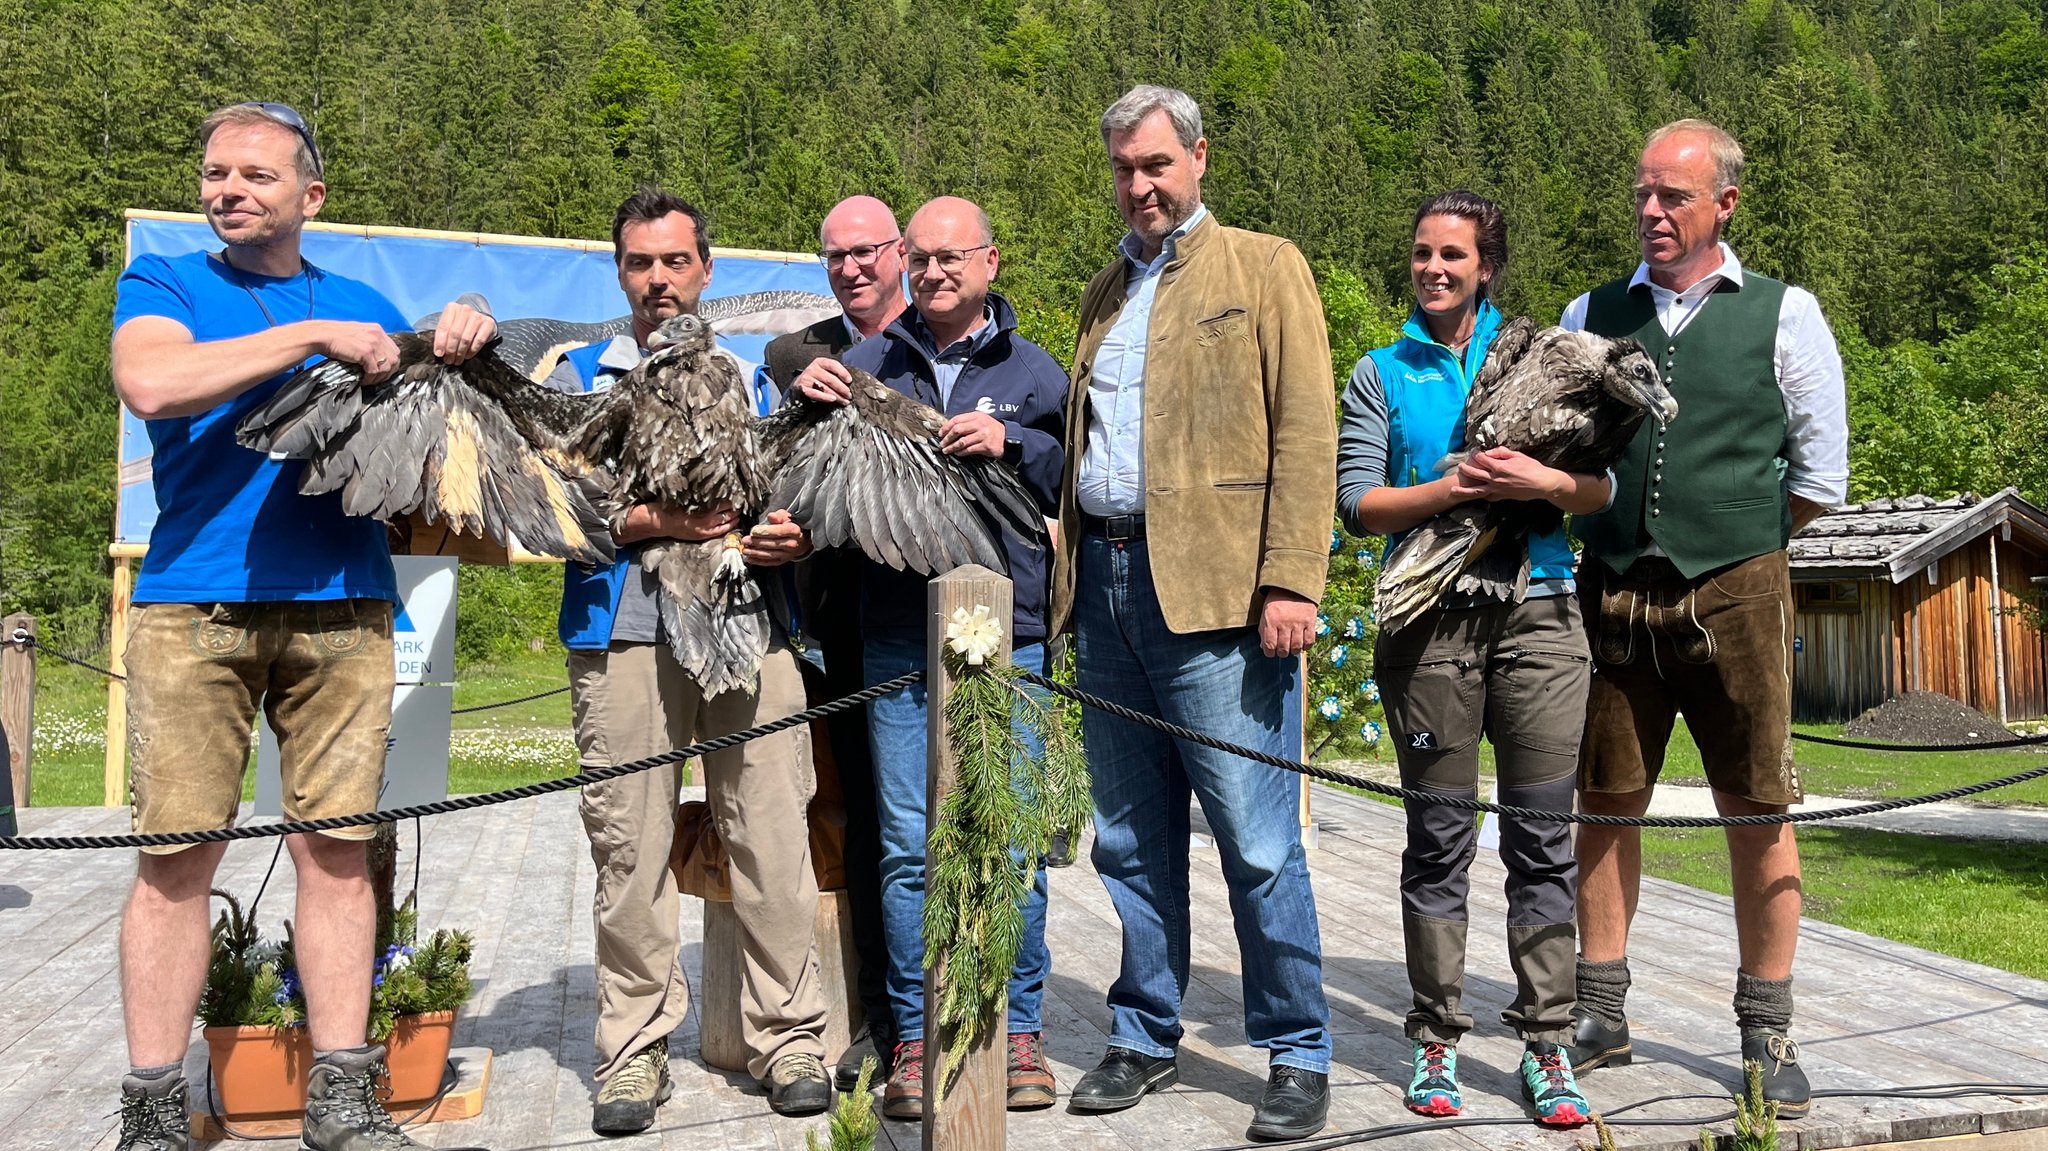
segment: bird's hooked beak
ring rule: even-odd
[[[1617,372],[1610,373],[1610,380],[1618,376],[1622,387],[1619,398],[1641,409],[1661,426],[1671,424],[1678,412],[1678,404],[1662,381],[1653,361],[1638,347],[1630,350],[1621,357]]]
[[[655,351],[686,342],[699,335],[705,326],[703,319],[695,314],[685,313],[670,318],[662,323],[648,336],[649,351]]]

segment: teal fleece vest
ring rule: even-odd
[[[1504,319],[1492,303],[1482,300],[1463,363],[1446,347],[1433,341],[1419,313],[1411,313],[1398,342],[1370,352],[1389,408],[1388,474],[1391,487],[1417,486],[1438,478],[1437,463],[1465,439],[1464,408],[1471,385]],[[1530,538],[1531,582],[1572,579],[1574,557],[1563,530]],[[1388,537],[1386,548],[1389,555],[1407,532]]]
[[[1784,484],[1787,420],[1775,368],[1776,337],[1785,284],[1746,272],[1741,288],[1722,279],[1677,337],[1666,337],[1647,283],[1631,291],[1626,280],[1612,281],[1591,292],[1585,329],[1601,335],[1635,337],[1657,363],[1680,411],[1668,429],[1647,419],[1614,467],[1617,494],[1609,511],[1575,518],[1574,530],[1587,549],[1616,571],[1625,571],[1653,540],[1687,578],[1786,547],[1792,523]]]

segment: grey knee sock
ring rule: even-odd
[[[1625,1023],[1625,999],[1632,982],[1626,957],[1610,961],[1589,962],[1580,957],[1576,965],[1577,998],[1579,1007],[1586,1013],[1609,1027],[1618,1027]]]
[[[1738,970],[1733,1002],[1733,1007],[1741,1033],[1746,1038],[1756,1031],[1786,1032],[1789,1028],[1793,1012],[1792,981],[1790,977],[1776,981],[1762,980]]]

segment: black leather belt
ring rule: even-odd
[[[1098,535],[1110,541],[1142,540],[1146,538],[1146,522],[1144,513],[1127,514],[1099,517],[1083,513],[1082,518],[1083,534]]]

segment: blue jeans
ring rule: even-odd
[[[874,765],[881,836],[881,875],[883,922],[889,956],[886,984],[899,1042],[922,1039],[925,1031],[923,926],[927,819],[927,686],[921,682],[885,695],[868,703],[870,743]],[[1013,1034],[1041,1031],[1040,1007],[1051,958],[1045,942],[1047,882],[1042,861],[1037,861],[1032,889],[1023,907],[1024,930],[1008,987],[1008,1031]],[[870,686],[926,666],[925,639],[869,639],[864,646],[865,680]],[[1032,672],[1043,672],[1044,645],[1034,643],[1015,649],[1011,662]],[[1026,739],[1036,751],[1037,740],[1026,727]]]
[[[1091,856],[1123,924],[1121,972],[1107,995],[1114,1017],[1108,1043],[1156,1057],[1172,1056],[1181,1037],[1180,1008],[1189,977],[1189,878],[1190,796],[1199,801],[1218,848],[1240,950],[1247,1038],[1276,1064],[1327,1073],[1331,1054],[1318,922],[1299,830],[1299,778],[1282,770],[1174,739],[1090,707],[1082,713],[1096,808],[1096,842]],[[1294,680],[1295,660],[1265,658],[1253,627],[1183,635],[1170,632],[1159,609],[1144,541],[1114,543],[1093,535],[1082,538],[1076,587],[1077,676],[1080,689],[1223,740],[1276,754],[1299,754],[1284,744],[1283,702]]]

